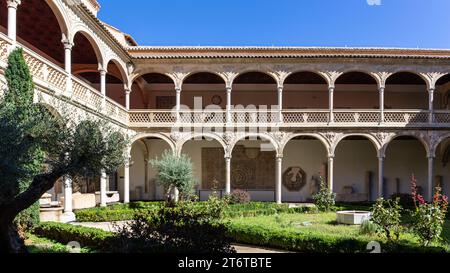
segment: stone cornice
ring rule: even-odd
[[[450,49],[422,49],[400,48],[347,48],[325,47],[144,47],[128,47],[128,51],[133,58],[138,59],[201,59],[234,58],[384,58],[407,59],[437,59],[450,60]]]

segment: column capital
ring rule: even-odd
[[[182,89],[182,87],[175,87],[175,90],[177,93],[181,93]]]
[[[129,88],[127,88],[124,90],[126,95],[130,95],[132,92],[133,91]]]
[[[65,50],[72,50],[72,49],[74,45],[74,43],[72,43],[69,39],[65,38],[61,40],[61,41],[63,45]]]
[[[334,154],[330,154],[327,156],[329,160],[334,160],[335,156]]]
[[[435,87],[429,87],[428,90],[429,93],[434,93],[435,89]]]
[[[329,85],[328,89],[330,93],[331,92],[334,92],[335,88],[335,86],[333,85]]]
[[[21,4],[21,0],[7,0],[7,6],[8,8],[12,8],[17,9],[17,7]]]
[[[283,92],[284,86],[282,85],[278,85],[277,88],[278,92]]]
[[[231,86],[227,86],[226,88],[226,92],[229,93],[233,92],[232,91],[232,87]]]
[[[103,68],[99,68],[99,72],[101,76],[106,76],[107,74],[107,70]]]

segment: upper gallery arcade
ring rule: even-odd
[[[128,150],[130,161],[117,175],[114,188],[121,192],[122,199],[157,198],[157,191],[151,181],[152,170],[136,166],[155,155],[151,146],[162,140],[169,150],[190,153],[199,166],[198,180],[215,178],[202,169],[201,150],[213,148],[199,143],[199,147],[188,147],[193,137],[214,139],[221,151],[214,151],[224,157],[223,172],[217,178],[227,193],[232,189],[237,176],[232,163],[235,153],[246,153],[240,147],[253,148],[251,142],[266,142],[273,146],[274,154],[269,156],[273,169],[273,181],[267,181],[268,187],[251,185],[262,192],[269,190],[274,192],[273,198],[280,203],[284,199],[295,199],[296,195],[283,184],[283,173],[303,159],[288,158],[287,154],[300,147],[311,147],[300,142],[313,141],[324,154],[306,174],[311,177],[320,171],[325,162],[325,174],[331,187],[342,193],[346,185],[345,168],[349,168],[351,162],[338,163],[341,149],[350,149],[351,143],[368,142],[362,146],[370,154],[367,166],[375,173],[373,195],[382,195],[386,190],[385,179],[393,167],[388,167],[389,147],[397,141],[414,141],[421,158],[417,166],[423,174],[423,188],[429,195],[438,175],[447,177],[447,171],[441,164],[448,162],[447,140],[450,135],[450,50],[386,48],[257,47],[167,47],[139,46],[132,37],[98,19],[97,14],[100,8],[96,0],[0,0],[0,57],[2,90],[5,85],[3,74],[9,50],[15,46],[22,46],[43,103],[59,111],[58,107],[51,104],[54,98],[66,97],[77,111],[85,111],[104,119],[123,129],[133,141]],[[173,127],[196,128],[192,131],[173,132]],[[101,182],[102,204],[106,202],[104,197],[105,183]],[[207,190],[210,184],[204,180],[199,190]]]

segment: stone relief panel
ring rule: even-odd
[[[231,183],[232,189],[255,190],[274,190],[275,186],[275,152],[263,152],[258,148],[247,148],[243,146],[236,146],[234,150],[231,165]],[[222,148],[204,148],[202,151],[202,187],[205,189],[210,189],[214,187],[221,189],[225,188],[225,174],[226,172],[224,156],[224,152]]]

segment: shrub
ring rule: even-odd
[[[193,165],[189,157],[185,155],[178,156],[172,152],[167,151],[162,155],[161,159],[156,158],[156,159],[150,161],[150,163],[157,171],[157,183],[165,188],[167,192],[168,199],[174,199],[171,201],[179,201],[174,198],[170,198],[170,192],[175,189],[179,189],[181,197],[187,200],[192,196],[194,188],[196,182],[194,178],[193,169]]]
[[[426,203],[424,199],[417,191],[417,184],[414,175],[412,178],[412,193],[415,209],[412,214],[414,221],[412,228],[413,232],[417,235],[424,246],[427,246],[431,243],[441,239],[441,237],[448,207],[448,197],[442,194],[441,188],[437,187],[435,193],[432,203]]]
[[[384,200],[383,198],[379,198],[373,208],[371,221],[376,224],[379,228],[377,233],[384,234],[386,238],[390,241],[394,240],[398,240],[400,235],[401,229],[401,213],[402,209],[399,203],[399,199],[393,200]]]
[[[227,227],[221,222],[224,206],[223,202],[216,198],[209,201],[207,205],[197,206],[189,201],[182,201],[173,206],[166,205],[162,207],[155,213],[141,212],[136,215],[134,220],[128,228],[124,228],[120,231],[116,249],[118,252],[139,253],[233,253],[234,250],[231,245],[231,241],[227,234]]]
[[[83,247],[88,247],[97,250],[106,251],[110,251],[111,247],[113,244],[115,236],[112,232],[109,232],[98,229],[59,223],[47,222],[39,224],[34,230],[33,234],[53,240],[63,244],[67,244],[70,242],[75,241],[79,243]]]
[[[336,194],[332,193],[328,188],[325,182],[323,177],[320,177],[320,188],[318,193],[313,196],[313,198],[314,202],[319,210],[320,211],[327,212],[325,211],[330,211],[334,208],[335,204]]]
[[[379,227],[373,222],[369,220],[367,220],[363,222],[360,227],[359,232],[362,235],[375,235],[378,231]]]
[[[251,199],[250,195],[247,191],[239,190],[234,190],[233,192],[225,197],[229,204],[246,204],[250,203]]]

